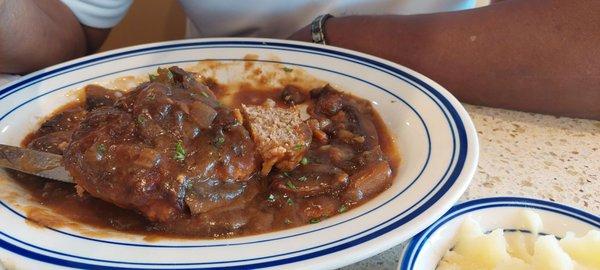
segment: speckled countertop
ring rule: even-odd
[[[571,205],[600,215],[600,161],[600,121],[596,121],[556,117],[512,111],[465,105],[472,118],[478,133],[480,146],[480,158],[477,171],[469,187],[460,200],[466,200],[483,197],[505,195],[517,195],[545,199]],[[380,254],[341,269],[347,270],[362,269],[396,269],[404,243]]]

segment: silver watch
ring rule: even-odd
[[[312,41],[315,43],[326,45],[326,39],[324,31],[324,27],[326,20],[332,17],[334,17],[330,14],[324,14],[315,18],[311,24],[311,31]]]

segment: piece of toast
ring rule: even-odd
[[[272,101],[259,106],[253,105],[242,105],[242,110],[245,120],[245,124],[248,128],[260,154],[263,160],[261,174],[266,175],[270,172],[273,166],[284,171],[290,171],[296,167],[308,149],[310,145],[312,137],[312,132],[306,123],[302,119],[299,111],[296,107],[286,108],[275,107]]]

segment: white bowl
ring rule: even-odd
[[[314,76],[337,85],[341,89],[372,101],[374,107],[382,116],[398,146],[403,160],[392,186],[382,194],[357,208],[315,224],[259,235],[228,239],[204,240],[165,239],[149,243],[140,236],[131,235],[124,237],[107,233],[91,236],[69,228],[39,228],[26,225],[24,206],[42,207],[27,198],[26,192],[0,170],[0,250],[0,259],[27,269],[72,267],[90,269],[110,269],[114,268],[139,269],[276,268],[315,269],[332,268],[352,263],[378,253],[408,239],[433,222],[452,206],[465,190],[475,170],[478,157],[478,145],[476,133],[470,118],[458,101],[439,85],[416,72],[379,58],[339,48],[289,41],[262,39],[198,39],[142,45],[85,57],[36,72],[0,89],[0,143],[17,145],[27,133],[37,128],[40,119],[76,97],[69,92],[93,82],[102,82],[128,75],[145,75],[160,66],[179,65],[184,66],[209,59],[241,64],[251,61],[256,65],[276,64],[303,70]],[[86,228],[92,232],[102,229]],[[250,53],[259,58],[246,57]]]
[[[600,217],[572,207],[553,202],[529,198],[513,197],[493,197],[473,200],[461,203],[451,208],[444,216],[413,238],[404,250],[398,269],[405,270],[420,269],[418,270],[434,269],[445,253],[452,247],[454,238],[466,216],[470,216],[480,224],[485,232],[499,228],[508,229],[518,229],[523,209],[530,209],[540,215],[544,226],[542,234],[551,234],[563,238],[568,230],[580,236],[592,229],[600,229]]]

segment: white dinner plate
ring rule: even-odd
[[[517,197],[492,197],[463,202],[453,207],[442,217],[425,230],[414,237],[404,250],[398,270],[407,270],[435,269],[444,254],[452,247],[454,238],[465,218],[469,216],[478,222],[484,231],[491,231],[498,228],[509,230],[521,229],[523,216],[522,211],[526,209],[532,210],[539,215],[543,223],[541,234],[550,234],[563,238],[567,232],[573,232],[577,236],[582,236],[592,229],[600,230],[600,217],[573,207],[553,202],[529,198]]]
[[[71,92],[93,82],[107,81],[127,75],[145,75],[160,66],[178,65],[184,66],[208,59],[231,63],[280,64],[290,68],[303,70],[311,75],[334,84],[341,89],[371,101],[388,127],[399,149],[402,161],[392,186],[380,195],[361,206],[318,223],[270,233],[229,239],[203,240],[166,239],[148,242],[141,236],[90,235],[68,228],[41,228],[26,224],[25,208],[36,203],[28,199],[26,192],[12,181],[4,171],[0,169],[0,259],[7,265],[16,265],[20,269],[82,268],[87,269],[234,269],[249,268],[326,269],[346,265],[374,255],[406,240],[431,224],[449,209],[465,190],[474,173],[478,158],[478,145],[476,133],[470,118],[459,102],[441,86],[422,75],[386,60],[360,53],[333,47],[281,40],[261,39],[195,39],[135,46],[85,57],[38,71],[0,89],[0,143],[18,145],[25,135],[38,127],[40,119],[76,97]],[[86,228],[92,231],[102,229]]]

